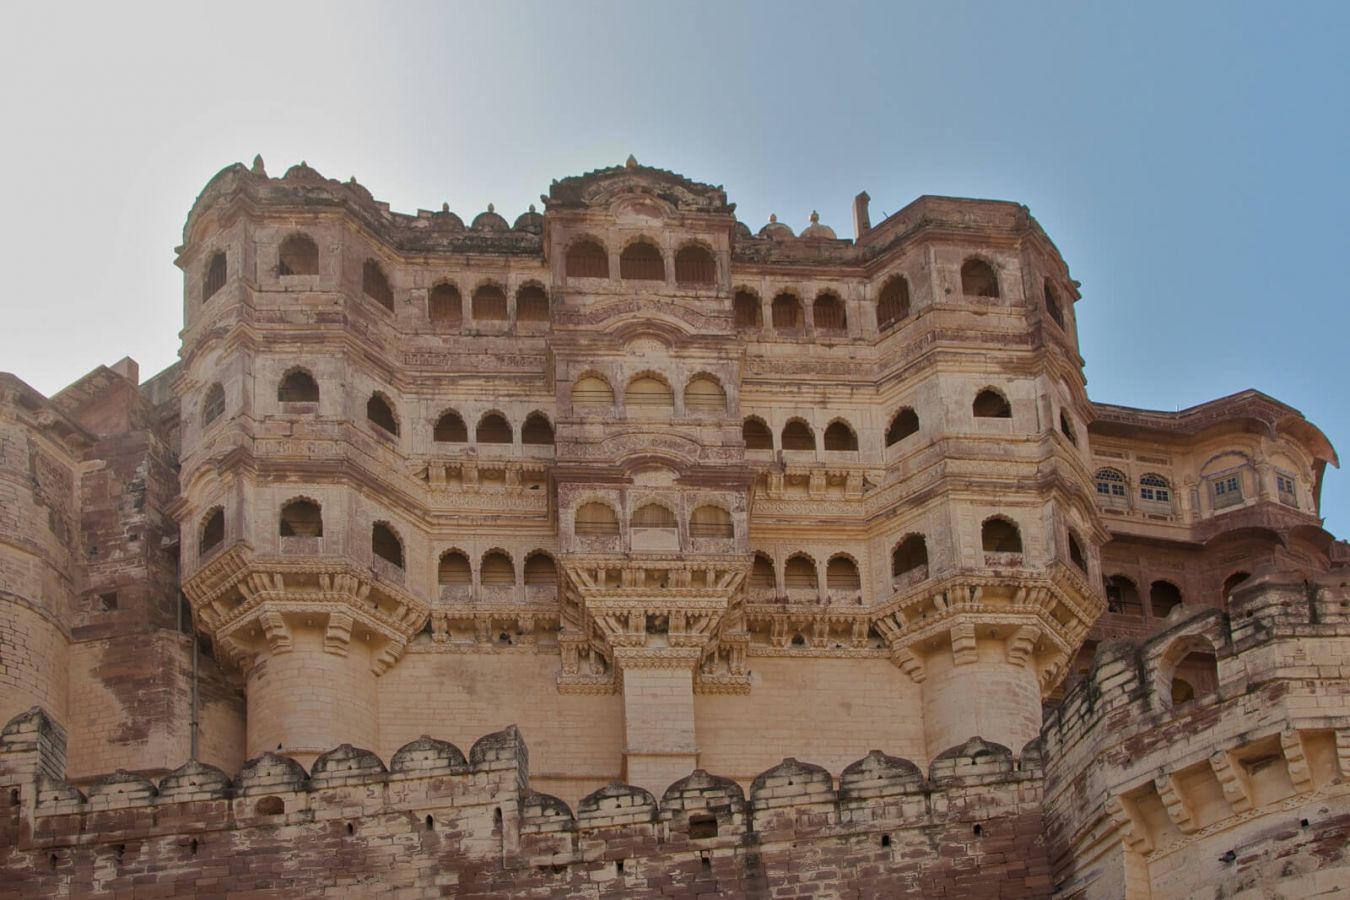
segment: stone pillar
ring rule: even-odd
[[[319,755],[345,742],[364,749],[378,746],[377,685],[370,644],[360,640],[337,646],[325,646],[326,632],[323,628],[301,626],[289,629],[289,647],[274,639],[267,650],[260,652],[247,672],[247,755],[251,758],[267,751],[288,755],[308,768]]]
[[[931,758],[976,736],[1007,747],[1018,755],[1025,744],[1038,735],[1041,723],[1041,688],[1037,674],[1030,665],[1010,662],[1003,640],[977,640],[972,647],[934,652],[925,659],[922,692],[927,754]]]
[[[691,773],[697,766],[693,693],[693,665],[672,668],[658,665],[643,665],[635,660],[622,661],[625,738],[625,782],[648,789],[658,798],[669,785]],[[660,663],[669,661],[657,659],[642,661]]]

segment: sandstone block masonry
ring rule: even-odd
[[[0,722],[11,718],[0,773],[8,795],[1,890],[158,896],[240,892],[607,895],[1164,897],[1266,890],[1312,897],[1343,873],[1346,547],[1320,527],[1319,493],[1334,448],[1298,411],[1253,389],[1176,413],[1116,407],[1088,399],[1075,331],[1079,285],[1029,210],[1013,203],[924,196],[874,226],[860,193],[851,240],[813,218],[800,234],[776,219],[753,232],[720,188],[635,162],[562,179],[512,223],[490,208],[467,222],[448,209],[397,214],[358,183],[331,181],[303,163],[273,178],[260,159],[216,174],[190,210],[176,261],[185,275],[181,361],[145,382],[127,358],[46,398],[12,375],[0,375]]]

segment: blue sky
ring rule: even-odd
[[[743,220],[757,228],[771,212],[800,230],[811,211],[849,237],[851,197],[866,188],[875,220],[925,193],[1001,198],[1027,203],[1084,285],[1078,318],[1091,395],[1096,400],[1171,410],[1254,386],[1304,411],[1344,451],[1350,452],[1350,405],[1345,402],[1350,283],[1341,272],[1350,253],[1350,65],[1342,45],[1350,29],[1350,3],[973,3],[851,4],[629,3],[324,4],[27,4],[6,9],[0,35],[0,162],[9,176],[0,247],[5,276],[0,366],[50,393],[94,366],[130,354],[148,375],[175,360],[182,284],[171,258],[192,199],[218,168],[261,152],[274,175],[302,158],[330,177],[356,177],[402,212],[448,203],[466,219],[492,203],[510,218],[536,200],[554,178],[636,157],[726,187]],[[1332,471],[1323,509],[1332,532],[1350,533],[1350,475]]]

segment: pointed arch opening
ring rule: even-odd
[[[838,295],[831,292],[823,292],[816,297],[813,306],[813,322],[815,330],[826,335],[838,336],[847,333],[847,321],[846,310],[843,302]]]
[[[546,323],[550,321],[550,307],[548,295],[544,288],[537,284],[527,284],[519,289],[516,296],[517,322]]]
[[[972,412],[975,418],[996,418],[1009,419],[1013,416],[1010,403],[1000,391],[992,388],[985,388],[976,395],[972,404]]]
[[[513,562],[508,554],[500,550],[493,550],[483,556],[480,566],[480,584],[485,587],[507,587],[515,585],[515,572]]]
[[[892,553],[892,579],[919,580],[927,577],[929,560],[925,537],[920,534],[912,534],[905,537],[895,548]]]
[[[307,498],[296,498],[288,501],[282,506],[279,517],[279,537],[314,538],[323,536],[323,522],[321,505]]]
[[[227,260],[225,252],[217,251],[212,255],[204,272],[202,290],[202,298],[203,302],[209,299],[225,285],[227,278]]]
[[[892,420],[887,430],[885,438],[887,447],[895,445],[911,435],[918,433],[920,425],[919,419],[914,409],[906,407],[898,411]]]
[[[319,251],[316,243],[306,235],[298,234],[287,238],[279,247],[277,273],[282,276],[307,275],[319,275]]]
[[[1070,532],[1067,536],[1069,558],[1071,563],[1085,575],[1088,570],[1087,560],[1081,545],[1075,534]]]
[[[208,388],[202,403],[201,411],[202,425],[209,425],[221,417],[225,409],[225,395],[223,387],[220,383],[215,383]]]
[[[368,400],[366,410],[368,422],[390,435],[395,436],[399,435],[399,426],[391,404],[388,399],[379,392],[374,392]]]
[[[574,243],[568,248],[565,259],[565,269],[567,277],[602,278],[609,278],[609,260],[607,251],[600,243],[592,239],[583,239]]]
[[[809,425],[803,420],[794,418],[785,425],[782,432],[781,443],[782,449],[793,451],[812,451],[816,450],[814,434]]]
[[[634,528],[645,528],[674,529],[678,527],[678,521],[674,512],[662,504],[656,503],[646,503],[633,512],[630,525]]]
[[[524,577],[526,586],[555,586],[559,581],[557,564],[551,555],[544,551],[536,551],[527,557],[524,568]]]
[[[1022,554],[1023,544],[1019,527],[1009,519],[999,516],[995,516],[983,521],[981,528],[982,549],[987,553],[1006,554]]]
[[[437,575],[438,585],[446,587],[468,588],[472,583],[472,577],[471,568],[468,556],[463,552],[457,549],[446,550],[441,556],[438,565]]]
[[[462,297],[457,287],[450,283],[443,282],[434,286],[428,296],[428,315],[433,326],[439,329],[449,329],[458,328],[462,324],[463,310]]]
[[[814,561],[804,554],[798,553],[789,557],[785,564],[784,576],[785,586],[789,591],[810,592],[818,592],[818,577]]]
[[[1050,318],[1060,329],[1064,329],[1065,323],[1062,304],[1059,297],[1059,293],[1048,278],[1044,281],[1044,303],[1046,311]]]
[[[471,301],[471,313],[475,322],[504,322],[508,319],[506,294],[500,286],[494,283],[482,284],[474,291]]]
[[[710,285],[716,283],[717,267],[713,254],[705,247],[695,244],[690,244],[681,248],[676,254],[675,265],[676,283],[683,285]]]
[[[574,409],[594,412],[612,410],[615,402],[614,392],[607,381],[597,375],[589,374],[577,379],[572,388],[572,404]]]
[[[218,547],[223,543],[225,535],[225,520],[223,507],[217,506],[208,511],[202,521],[198,546],[199,556],[204,556]]]
[[[372,525],[371,536],[371,550],[374,558],[383,561],[400,570],[404,568],[404,551],[401,539],[391,526],[383,522],[377,522]]]
[[[762,328],[762,317],[760,299],[756,294],[747,290],[739,290],[734,294],[733,307],[735,326],[740,331],[756,331]]]
[[[436,422],[433,431],[433,441],[439,443],[468,443],[468,434],[466,424],[460,415],[455,410],[450,410],[443,413]]]
[[[541,413],[535,412],[527,416],[522,429],[522,444],[540,446],[553,446],[555,439],[554,429],[546,416]]]
[[[1143,618],[1143,608],[1137,587],[1134,581],[1126,576],[1117,574],[1105,578],[1105,588],[1108,612],[1135,618]]]
[[[320,389],[317,382],[310,372],[301,368],[296,368],[287,372],[278,384],[277,400],[284,403],[318,403],[320,398]]]
[[[687,414],[699,416],[724,416],[727,412],[727,396],[725,390],[717,379],[709,375],[699,375],[690,380],[685,390],[685,410]]]
[[[723,508],[711,504],[697,507],[690,517],[690,534],[691,538],[731,539],[735,537],[734,523],[731,514]]]
[[[500,413],[491,412],[484,415],[478,424],[476,431],[476,439],[478,444],[511,444],[513,440],[513,431],[511,425]]]
[[[1222,595],[1225,607],[1229,606],[1231,603],[1233,591],[1240,585],[1251,577],[1249,572],[1244,571],[1240,571],[1232,574],[1224,581],[1222,589]]]
[[[824,447],[826,451],[858,451],[858,443],[856,434],[850,425],[842,420],[835,420],[828,425],[823,435]]]
[[[1000,295],[998,279],[994,269],[990,264],[980,258],[969,258],[963,264],[961,270],[962,291],[966,296],[990,298],[998,298]]]
[[[664,281],[666,278],[664,258],[658,248],[645,240],[637,240],[625,247],[620,256],[620,277],[625,280]]]
[[[1150,604],[1152,616],[1156,618],[1165,618],[1183,602],[1180,589],[1174,584],[1165,580],[1155,580],[1150,587]]]
[[[773,438],[772,433],[766,424],[760,419],[756,417],[750,417],[743,420],[742,435],[747,450],[773,450]]]
[[[392,289],[386,276],[379,263],[372,259],[367,259],[363,265],[362,280],[363,293],[390,312],[394,311],[394,297]]]
[[[827,590],[834,592],[856,592],[861,590],[861,579],[859,570],[856,562],[848,556],[840,554],[833,557],[827,562],[826,571],[826,580]]]
[[[750,577],[750,586],[755,589],[772,591],[776,589],[776,577],[772,558],[761,552],[755,552]]]
[[[625,408],[636,415],[668,415],[673,413],[674,405],[674,394],[670,385],[663,380],[652,375],[640,375],[629,382],[625,392]]]
[[[575,513],[574,530],[578,536],[607,537],[617,537],[619,533],[619,524],[617,516],[613,508],[604,502],[593,501],[581,505]]]
[[[895,275],[886,280],[879,295],[877,309],[877,320],[878,330],[883,332],[893,328],[910,314],[910,294],[908,282],[903,276]]]
[[[771,307],[773,329],[781,334],[800,334],[804,327],[804,318],[801,301],[791,293],[783,292],[774,297]]]

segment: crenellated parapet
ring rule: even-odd
[[[57,892],[77,882],[106,890],[149,876],[179,896],[194,896],[205,873],[247,849],[249,870],[232,874],[232,889],[341,889],[379,858],[380,885],[412,888],[455,884],[458,894],[512,896],[604,882],[631,892],[666,882],[700,884],[737,896],[796,877],[800,860],[829,864],[835,878],[821,886],[868,885],[891,896],[959,875],[945,856],[915,852],[935,840],[1026,894],[1044,894],[1047,883],[1045,856],[1036,839],[1041,777],[1040,758],[1031,752],[1016,761],[1007,748],[974,738],[937,757],[925,772],[912,763],[874,751],[834,776],[821,767],[788,759],[755,777],[749,787],[697,769],[660,794],[615,782],[582,798],[574,813],[565,802],[531,789],[527,749],[514,726],[477,740],[467,755],[448,743],[424,737],[405,745],[386,764],[373,753],[344,744],[317,757],[308,771],[292,758],[267,752],[248,761],[235,777],[193,761],[156,781],[120,771],[78,789],[61,781],[57,726],[36,709],[10,722],[0,746],[0,787],[15,793],[5,827],[15,827],[17,840],[0,852],[0,873],[19,874],[29,889]],[[327,852],[328,865],[312,865]]]
[[[1092,669],[1071,687],[1044,725],[1040,747],[1047,760],[1046,815],[1057,879],[1073,897],[1176,895],[1214,879],[1271,878],[1278,858],[1302,859],[1331,834],[1345,835],[1350,816],[1350,712],[1343,660],[1350,647],[1350,594],[1335,574],[1304,582],[1269,572],[1256,575],[1234,592],[1229,611],[1183,607],[1172,612],[1163,631],[1143,644],[1113,643],[1099,647]],[[1176,867],[1183,858],[1193,870],[1187,874]]]

